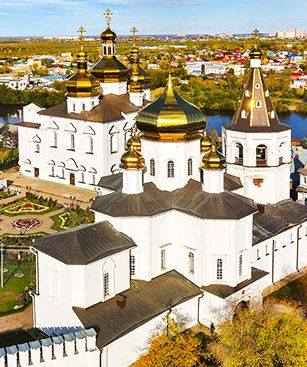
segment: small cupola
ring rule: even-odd
[[[143,192],[143,171],[146,169],[144,157],[137,151],[137,142],[135,146],[134,135],[129,140],[127,145],[127,149],[121,158],[121,167],[123,175],[123,187],[122,192],[126,194],[137,194]],[[137,137],[135,140],[137,141]]]
[[[202,159],[201,168],[203,171],[203,190],[210,193],[219,193],[224,191],[224,175],[226,166],[225,162],[225,158],[222,153],[217,150],[217,133],[213,128],[211,138],[211,148],[204,155]]]
[[[95,78],[87,68],[87,55],[84,49],[84,35],[85,29],[81,26],[78,31],[80,34],[80,50],[76,56],[77,60],[77,72],[70,77],[66,82],[67,96],[67,103],[68,113],[74,112],[79,113],[83,111],[90,111],[94,107],[99,104],[100,89],[100,85],[99,81]]]

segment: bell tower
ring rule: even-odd
[[[232,122],[223,126],[223,151],[226,156],[227,172],[241,178],[243,186],[241,194],[252,199],[257,203],[263,204],[274,203],[289,198],[290,192],[291,137],[291,130],[289,126],[280,123],[270,97],[269,91],[265,84],[264,77],[261,68],[261,61],[262,53],[256,45],[250,52],[250,68],[245,89],[237,110],[233,118]]]

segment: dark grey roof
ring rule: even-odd
[[[114,229],[112,225],[109,222],[106,221],[93,224],[82,225],[72,229],[37,239],[32,247],[48,255],[53,257],[66,264],[73,265],[85,265],[116,253],[136,246],[133,240],[125,234]]]
[[[122,190],[123,182],[122,173],[119,173],[111,175],[102,177],[98,183],[98,186],[104,188],[114,191],[120,191]]]
[[[97,197],[92,205],[92,209],[98,212],[104,213],[113,217],[128,216],[151,216],[174,209],[195,216],[208,219],[239,219],[256,212],[257,210],[252,200],[231,192],[226,191],[218,194],[203,192],[201,183],[191,179],[184,187],[171,192],[159,190],[153,183],[146,183],[144,186],[144,192],[139,194],[131,195],[124,194],[120,192],[115,192],[101,197]]]
[[[267,205],[263,207],[264,212],[258,213],[254,215],[253,228],[253,245],[263,241],[276,235],[286,230],[290,227],[301,223],[307,220],[307,207],[301,204],[294,202],[291,200],[285,200],[273,205]]]
[[[80,113],[67,113],[67,101],[39,112],[40,115],[44,115],[60,117],[79,120],[83,120],[100,123],[117,120],[122,120],[123,118],[122,112],[126,113],[133,112],[137,112],[139,108],[130,102],[128,94],[119,95],[109,94],[102,97],[98,105],[90,111],[84,111]],[[145,105],[148,102],[144,102]]]
[[[122,191],[123,182],[122,173],[119,173],[111,175],[102,177],[99,182],[98,186],[114,191],[118,191],[118,192]],[[231,175],[225,172],[224,177],[224,186],[226,191],[231,191],[236,190],[243,187],[240,178],[236,176]]]
[[[224,189],[227,191],[233,191],[242,188],[243,186],[240,178],[227,173],[224,173]]]
[[[237,292],[243,289],[249,285],[255,282],[270,273],[268,273],[260,269],[259,269],[252,267],[252,278],[244,281],[240,283],[235,287],[227,286],[229,285],[214,284],[207,286],[202,287],[203,290],[207,292],[215,295],[219,297],[224,299]]]
[[[99,303],[86,309],[74,308],[75,312],[85,327],[94,327],[98,334],[97,339],[97,345],[100,349],[115,340],[130,332],[154,318],[169,309],[202,293],[199,287],[198,287],[174,270],[154,278],[148,282],[140,280],[133,281],[130,289],[123,292],[118,296],[104,302]],[[116,301],[120,297],[125,304],[124,308],[119,306]]]
[[[32,128],[39,129],[39,127],[42,125],[38,123],[28,122],[26,122],[22,121],[24,122],[20,122],[16,124],[15,125],[15,126],[19,126]]]

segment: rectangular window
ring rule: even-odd
[[[239,276],[242,276],[243,262],[243,255],[241,255],[243,254],[239,255]]]
[[[194,254],[193,252],[189,252],[188,257],[189,272],[190,274],[194,274],[195,267]]]
[[[222,280],[223,278],[223,264],[222,259],[217,259],[217,278],[218,280]]]
[[[104,298],[108,298],[106,297],[110,296],[110,290],[109,277],[109,273],[104,273],[103,278],[103,290]]]
[[[257,260],[261,259],[260,258],[260,251],[261,250],[257,249]]]
[[[268,245],[266,243],[265,247],[265,251],[266,255],[269,255],[268,249]]]
[[[161,251],[161,270],[165,270],[166,268],[166,251],[167,250],[163,249]]]
[[[130,257],[130,275],[133,276],[135,275],[135,257],[136,256],[132,255]]]

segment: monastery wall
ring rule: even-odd
[[[94,329],[89,329],[85,330],[81,330],[57,336],[11,346],[10,347],[0,348],[0,367],[24,367],[30,365],[34,367],[73,367],[98,366],[100,353],[96,346],[96,333]]]

